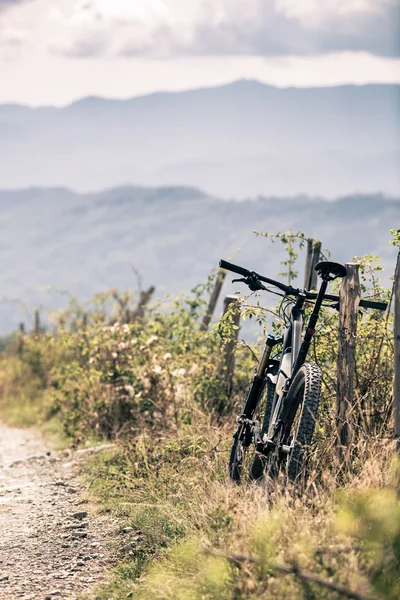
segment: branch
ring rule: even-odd
[[[298,567],[281,563],[270,564],[271,568],[285,573],[294,575],[301,580],[318,584],[334,591],[350,599],[357,600],[377,600],[376,596],[364,595],[355,591],[351,590],[343,585],[332,582],[313,573],[299,568]],[[227,553],[212,549],[206,549],[205,553],[209,555],[221,557],[229,561],[234,562],[239,564],[247,562],[259,565],[264,562],[259,557],[255,556],[239,554],[227,554]]]
[[[269,309],[265,307],[263,307],[259,305],[254,305],[248,304],[246,301],[256,292],[253,292],[253,293],[244,298],[241,302],[241,307],[247,308],[254,309],[254,311],[261,311],[269,313],[275,318],[279,320],[280,322],[284,324],[284,319],[282,319],[275,309]]]
[[[259,360],[257,356],[250,346],[247,343],[244,339],[240,339],[241,343],[250,351],[253,357],[256,362],[257,364]]]

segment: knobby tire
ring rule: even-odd
[[[322,373],[319,367],[312,363],[306,363],[299,370],[292,383],[286,399],[291,405],[290,415],[285,430],[285,444],[289,441],[293,446],[287,461],[287,476],[290,481],[295,482],[302,473],[307,453],[312,441],[317,417],[322,381]],[[296,415],[297,428],[294,432],[295,420]]]

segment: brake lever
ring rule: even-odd
[[[252,292],[253,291],[265,290],[265,286],[255,277],[252,275],[247,276],[249,277],[237,279],[232,280],[232,283],[237,282],[242,282],[246,284]]]

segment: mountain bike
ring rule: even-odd
[[[229,476],[237,484],[245,477],[250,480],[259,480],[266,476],[275,479],[283,469],[289,481],[294,481],[301,475],[308,448],[312,441],[318,410],[322,380],[322,373],[320,367],[306,360],[315,331],[321,307],[326,306],[339,309],[339,296],[326,293],[328,283],[346,275],[346,269],[342,264],[326,261],[318,263],[315,268],[322,281],[318,293],[293,287],[228,262],[221,259],[220,267],[242,276],[232,282],[244,282],[251,291],[272,291],[288,299],[292,305],[283,336],[268,335],[256,372],[245,397],[244,406],[238,418],[229,460]],[[387,303],[361,299],[359,307],[386,310]],[[315,305],[304,328],[304,308],[307,302]],[[282,294],[266,287],[265,283],[278,289]],[[282,349],[273,357],[273,352],[279,345]]]

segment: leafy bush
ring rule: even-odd
[[[83,309],[73,302],[59,319],[62,325],[56,335],[48,333],[34,337],[25,336],[22,361],[33,378],[52,400],[48,407],[48,417],[56,414],[63,422],[66,434],[77,442],[81,442],[88,436],[111,438],[129,432],[134,433],[146,426],[156,432],[179,428],[180,424],[192,422],[196,411],[213,414],[230,412],[234,398],[242,393],[248,365],[245,358],[242,367],[238,371],[234,389],[227,390],[223,364],[217,359],[221,352],[221,339],[230,335],[229,314],[225,320],[225,326],[217,334],[200,331],[199,325],[204,303],[202,296],[209,288],[195,289],[190,298],[180,297],[168,303],[157,303],[147,311],[144,317],[128,323],[117,320],[122,314],[112,313],[104,296],[94,302],[95,309],[85,317],[85,327],[82,328]]]

